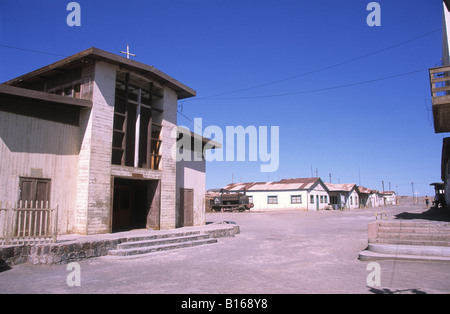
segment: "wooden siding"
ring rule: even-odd
[[[59,204],[60,212],[58,222],[59,234],[72,233],[74,228],[73,219],[75,212],[76,186],[79,146],[79,127],[4,112],[0,112],[0,199],[5,201],[18,202],[20,195],[19,187],[21,178],[39,178],[51,180],[50,195],[50,207]]]

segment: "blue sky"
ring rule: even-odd
[[[366,22],[368,0],[317,1],[289,0],[175,0],[118,1],[81,0],[81,27],[69,27],[66,23],[68,0],[0,0],[0,82],[8,80],[93,46],[118,54],[129,43],[137,61],[152,65],[197,91],[197,97],[179,102],[179,124],[194,128],[193,118],[202,118],[203,127],[217,125],[225,130],[225,126],[278,126],[280,131],[279,146],[280,165],[277,172],[260,173],[261,162],[211,162],[207,164],[207,188],[221,187],[231,182],[262,181],[311,176],[311,167],[328,183],[330,172],[334,183],[355,183],[381,191],[383,180],[386,188],[397,189],[400,194],[412,195],[411,181],[418,193],[433,195],[433,190],[428,183],[440,181],[440,159],[443,134],[435,134],[432,126],[431,101],[427,69],[440,64],[442,51],[442,2],[438,0],[395,0],[377,1],[381,8],[381,27],[369,27]]]

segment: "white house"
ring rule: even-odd
[[[386,191],[382,192],[379,192],[379,195],[381,199],[381,205],[396,205],[397,203],[397,196],[395,192],[393,191]]]
[[[358,186],[357,189],[358,187],[359,198],[360,208],[369,208],[374,207],[374,204],[372,202],[372,198],[371,196],[374,192],[375,191],[362,186]]]
[[[278,210],[293,209],[314,211],[329,208],[329,196],[327,187],[320,178],[297,178],[295,179],[285,179],[275,182],[232,183],[223,188],[228,191],[241,191],[245,190],[254,206],[252,210]]]
[[[353,183],[349,184],[337,184],[325,183],[329,191],[330,199],[330,204],[335,205],[339,208],[354,209],[359,208],[360,204],[360,199],[358,191],[357,185]]]

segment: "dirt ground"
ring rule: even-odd
[[[101,293],[192,294],[265,294],[342,293],[346,294],[361,293],[450,293],[450,263],[440,262],[379,261],[381,282],[379,286],[369,287],[366,281],[371,272],[367,270],[368,262],[358,261],[358,253],[367,247],[367,224],[375,220],[375,213],[386,212],[389,219],[432,219],[431,215],[426,215],[423,204],[416,205],[405,203],[398,206],[354,210],[307,212],[291,211],[273,212],[207,213],[207,222],[231,221],[240,226],[240,234],[232,238],[220,238],[217,244],[155,253],[148,256],[129,258],[100,257],[79,262],[80,270],[80,286],[69,286],[66,281],[71,272],[66,265],[54,266],[43,266],[23,264],[0,274],[0,293],[59,293],[90,294]]]

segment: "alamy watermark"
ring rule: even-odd
[[[240,161],[261,162],[260,169],[261,172],[274,172],[278,170],[280,158],[279,149],[279,126],[270,126],[270,133],[268,126],[255,126],[251,125],[244,128],[244,126],[226,126],[225,131],[220,127],[215,125],[207,126],[203,131],[202,118],[194,118],[194,129],[193,133],[207,139],[212,139],[203,146],[201,141],[193,141],[190,135],[181,137],[172,148],[172,158],[177,161],[202,161],[202,157],[207,161]],[[171,134],[172,138],[178,138],[179,133],[184,134],[180,130],[189,130],[189,128],[180,125],[178,128],[174,128]],[[214,142],[223,144],[223,148],[210,149]]]
[[[381,26],[381,7],[379,3],[377,2],[371,2],[367,5],[366,9],[367,11],[371,11],[368,15],[366,21],[368,26],[372,27],[375,26]]]
[[[67,25],[71,27],[76,26],[81,26],[81,7],[79,3],[77,2],[71,2],[67,4],[66,9],[67,11],[71,11],[67,16],[66,21]]]
[[[366,279],[367,286],[372,287],[380,287],[381,285],[381,267],[379,263],[375,262],[371,262],[367,265],[366,270],[370,272]]]
[[[66,21],[67,25],[71,27],[76,26],[81,26],[81,5],[77,2],[71,2],[67,4],[66,9],[67,11],[71,11],[67,16]],[[381,26],[381,5],[377,2],[370,2],[366,7],[366,11],[372,11],[368,15],[366,19],[367,25],[371,27],[376,26]]]
[[[66,270],[70,272],[66,278],[66,282],[69,287],[75,287],[73,286],[80,287],[81,285],[81,267],[79,263],[75,262],[70,262],[72,263],[67,264]]]

